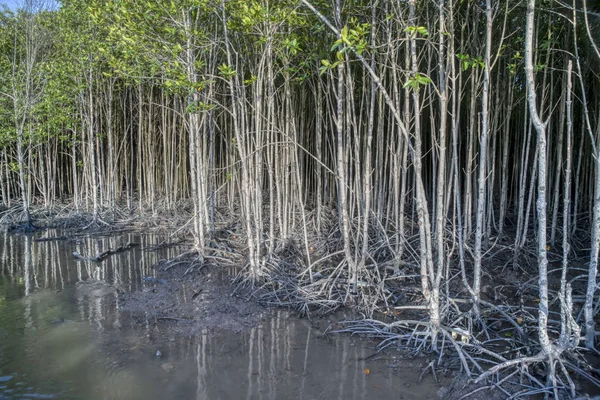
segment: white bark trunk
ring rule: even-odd
[[[538,310],[538,334],[540,343],[544,352],[549,355],[551,351],[551,343],[547,332],[548,316],[548,284],[547,269],[546,228],[547,224],[546,217],[547,206],[546,201],[546,123],[541,120],[537,108],[537,99],[534,75],[533,54],[535,0],[527,0],[527,6],[525,40],[525,67],[527,87],[527,99],[532,122],[537,132],[538,154],[538,186],[537,197],[538,233],[537,244],[539,277],[538,282],[540,300]]]

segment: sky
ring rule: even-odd
[[[0,0],[0,4],[8,6],[11,9],[15,9],[18,4],[21,1],[19,0]]]
[[[25,0],[0,0],[0,8],[2,5],[6,5],[9,9],[14,10],[25,2]],[[44,2],[41,4],[44,4],[51,9],[55,7],[56,7],[56,1],[54,0],[40,0],[40,2]]]

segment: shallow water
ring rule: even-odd
[[[291,317],[286,312],[278,311],[260,325],[243,333],[223,332],[208,332],[189,338],[171,337],[168,324],[141,326],[119,310],[116,291],[138,290],[154,285],[142,278],[154,275],[152,266],[161,259],[175,256],[181,250],[174,248],[149,252],[143,250],[160,243],[161,238],[150,235],[124,235],[100,238],[81,237],[74,241],[35,242],[31,236],[4,235],[0,233],[0,399],[240,399],[418,399],[435,398],[438,387],[428,375],[419,385],[416,381],[421,371],[418,362],[390,367],[391,358],[373,357],[373,343],[348,336],[325,337],[307,321]],[[114,249],[129,242],[142,245],[110,257],[102,263],[74,260],[72,252],[92,256],[106,249]]]

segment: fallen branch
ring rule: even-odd
[[[58,241],[68,240],[71,239],[67,236],[59,236],[57,237],[43,237],[34,239],[34,242],[39,242]]]
[[[78,260],[83,261],[88,261],[99,262],[103,261],[110,256],[116,254],[123,252],[139,245],[135,243],[129,242],[125,246],[121,246],[114,250],[108,250],[100,253],[93,257],[87,257],[83,256],[78,252],[76,251],[72,253],[74,257]]]

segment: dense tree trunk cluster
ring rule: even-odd
[[[321,305],[354,304],[371,316],[378,310],[410,311],[395,324],[371,325],[370,333],[395,332],[392,338],[418,341],[438,351],[452,342],[464,369],[478,375],[479,364],[466,350],[488,348],[490,315],[498,315],[519,334],[520,342],[541,352],[524,360],[486,349],[496,371],[530,362],[547,362],[548,390],[576,390],[566,369],[583,371],[580,365],[561,357],[581,345],[594,349],[598,310],[597,264],[600,245],[600,51],[600,10],[592,2],[412,0],[331,1],[205,0],[157,1],[65,0],[54,10],[44,9],[41,1],[27,0],[22,10],[2,12],[0,24],[0,122],[0,202],[5,208],[22,205],[29,223],[29,203],[48,207],[69,200],[76,209],[90,212],[96,225],[126,206],[133,213],[173,210],[190,214],[197,252],[204,257],[223,221],[236,221],[238,234],[244,236],[249,281],[267,285],[281,305],[289,301],[280,289],[293,281],[295,298]],[[521,304],[502,305],[499,274],[513,276],[511,296],[521,296]],[[419,298],[398,304],[403,285],[419,288]],[[536,341],[528,337],[527,314],[535,321]],[[537,305],[525,304],[523,293],[532,290]],[[283,260],[292,246],[295,250],[294,264]],[[275,282],[273,275],[288,274],[286,282]]]

